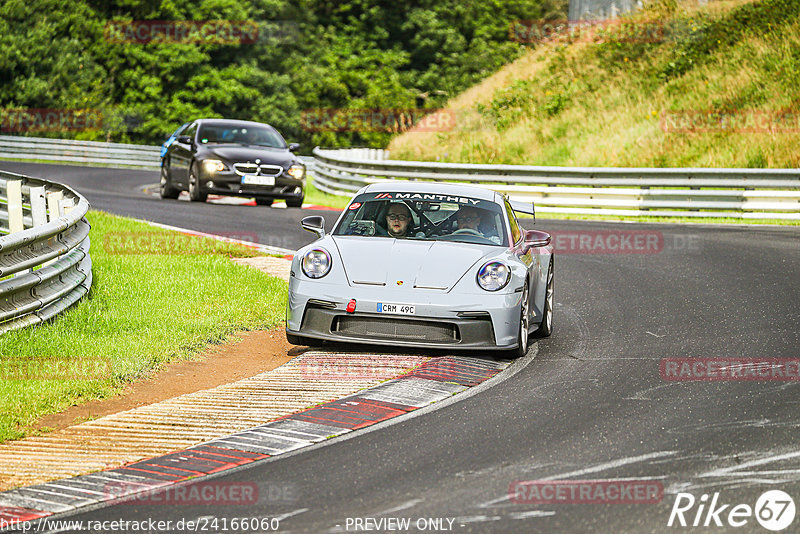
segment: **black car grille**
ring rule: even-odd
[[[399,320],[375,317],[338,316],[333,319],[331,329],[332,333],[350,337],[370,338],[439,343],[458,343],[460,340],[458,327],[454,323],[415,320]]]
[[[283,170],[282,166],[264,164],[260,165],[253,163],[235,163],[233,166],[235,172],[239,175],[255,175],[274,176],[278,176],[282,174]]]

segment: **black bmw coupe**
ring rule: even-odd
[[[270,125],[250,121],[218,119],[199,119],[187,124],[173,135],[162,158],[160,186],[161,198],[176,199],[182,190],[188,191],[191,201],[205,202],[209,193],[222,195],[254,197],[258,205],[271,205],[275,199],[284,199],[288,207],[300,207],[304,201],[305,189],[306,167],[293,152],[300,146],[295,143],[288,145],[278,131]]]

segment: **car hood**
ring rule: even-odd
[[[455,285],[474,264],[483,258],[497,253],[497,247],[438,241],[424,241],[384,238],[364,238],[339,236],[332,238],[341,257],[348,280],[351,285],[398,285],[401,280],[404,287],[449,290]]]
[[[274,149],[265,147],[232,145],[207,146],[208,153],[212,156],[217,157],[230,162],[252,162],[259,158],[262,163],[268,164],[280,165],[286,168],[296,161],[293,155],[286,149]]]

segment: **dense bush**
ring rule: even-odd
[[[390,134],[383,132],[312,132],[301,124],[303,110],[325,108],[433,108],[519,55],[524,48],[509,39],[508,26],[515,19],[564,18],[567,0],[436,0],[385,2],[374,0],[204,0],[199,2],[187,0],[1,0],[0,11],[0,106],[3,110],[24,108],[91,109],[102,111],[102,129],[77,133],[53,132],[44,135],[145,143],[159,143],[183,121],[203,116],[250,119],[272,123],[290,139],[306,145],[385,145]],[[252,21],[260,27],[259,40],[250,44],[114,43],[108,36],[109,21]]]

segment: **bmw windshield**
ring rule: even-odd
[[[213,123],[209,124],[202,124],[199,130],[198,139],[201,144],[235,144],[264,146],[274,148],[286,148],[285,142],[279,134],[273,129],[269,127],[249,124],[245,125],[234,123],[227,124],[223,123]]]
[[[505,227],[502,207],[491,201],[459,196],[413,193],[365,193],[354,198],[332,234],[340,236],[385,237],[405,239],[458,242],[508,247],[508,239]]]

